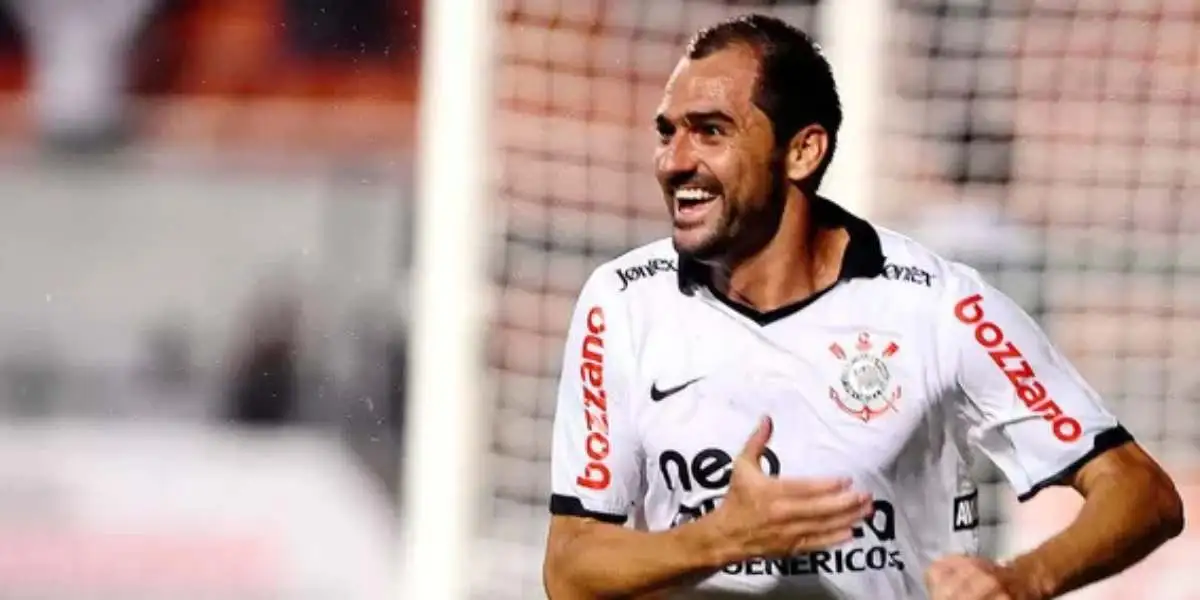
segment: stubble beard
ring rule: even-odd
[[[730,266],[741,257],[754,254],[773,238],[782,217],[788,186],[781,162],[772,167],[768,201],[762,208],[748,212],[739,212],[727,197],[722,198],[725,203],[714,228],[698,243],[683,247],[678,238],[673,239],[673,245],[680,258],[713,266],[721,265]]]

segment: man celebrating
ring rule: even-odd
[[[842,112],[829,65],[807,35],[773,18],[749,15],[697,33],[667,84],[658,114],[656,168],[673,224],[673,238],[639,248],[595,270],[581,293],[567,339],[553,442],[551,521],[544,573],[547,592],[553,600],[653,596],[694,589],[806,598],[978,600],[1051,598],[1119,572],[1181,531],[1181,501],[1170,479],[1103,407],[1095,394],[1021,310],[965,266],[944,260],[901,235],[873,226],[814,193],[835,150]],[[1076,521],[1038,548],[1003,565],[975,557],[975,488],[967,476],[967,445],[975,445],[1000,468],[1023,500],[1050,485],[1071,485],[1087,499]]]

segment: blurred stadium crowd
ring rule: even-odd
[[[163,415],[212,418],[260,426],[304,422],[345,429],[353,441],[393,439],[400,422],[403,338],[389,285],[398,256],[375,256],[362,265],[351,256],[357,244],[375,244],[369,251],[389,253],[402,217],[391,204],[408,194],[406,174],[412,124],[420,2],[380,0],[105,0],[16,0],[0,4],[0,146],[10,160],[3,167],[5,251],[4,304],[0,321],[0,375],[7,385],[0,401],[7,415],[66,416],[81,413],[139,418]],[[396,448],[371,451],[380,476],[394,486]],[[355,240],[357,226],[381,216],[375,238]],[[349,283],[320,280],[325,275],[350,279]],[[313,294],[327,284],[341,289]]]
[[[404,304],[409,255],[420,0],[2,0],[0,6],[0,415],[10,438],[41,444],[25,434],[55,422],[138,423],[165,433],[184,423],[242,431],[297,428],[339,441],[371,475],[339,483],[391,500],[397,484],[405,357]],[[1181,476],[1193,482],[1200,446],[1200,342],[1200,6],[1193,0],[895,0],[890,6],[881,130],[875,133],[880,195],[870,205],[871,217],[977,267],[1032,312],[1138,437]],[[495,326],[488,351],[496,393],[483,513],[493,568],[478,572],[483,597],[535,598],[544,524],[554,384],[571,302],[591,268],[632,245],[663,235],[663,222],[650,168],[649,117],[682,45],[692,30],[748,9],[776,14],[821,35],[821,2],[772,0],[504,0],[499,3],[494,132],[499,223]],[[0,588],[5,580],[6,523],[41,515],[46,503],[18,504],[0,481]],[[999,486],[984,507],[991,526],[1015,522]],[[0,449],[0,473],[20,473],[30,459],[20,447]]]
[[[405,357],[403,307],[420,1],[411,0],[4,0],[0,9],[0,428],[0,587],[18,597],[67,598],[303,597],[378,598],[391,577]],[[239,568],[216,567],[222,552],[243,557]]]

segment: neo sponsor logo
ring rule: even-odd
[[[914,266],[897,265],[892,263],[887,263],[884,267],[883,274],[885,279],[899,281],[907,282],[927,287],[931,287],[933,276],[932,274],[924,270]]]
[[[703,448],[689,461],[677,450],[666,450],[660,454],[659,465],[662,476],[669,490],[691,492],[697,489],[710,490],[724,490],[731,482],[733,458],[728,452],[718,448]],[[777,454],[767,446],[759,460],[765,473],[771,476],[779,476],[781,465]]]
[[[604,333],[606,329],[606,321],[603,309],[599,306],[594,306],[586,313],[585,322],[587,333],[582,341],[580,372],[586,426],[588,434],[584,442],[584,448],[588,461],[583,473],[575,479],[578,485],[593,490],[606,490],[612,481],[611,471],[604,461],[610,453],[607,399],[604,381]]]
[[[618,291],[625,291],[632,282],[653,277],[661,273],[672,272],[677,272],[677,265],[674,260],[661,258],[657,258],[647,261],[645,264],[614,269],[622,285]]]
[[[659,468],[668,489],[672,491],[693,492],[710,492],[697,495],[679,505],[671,526],[675,527],[700,518],[715,509],[731,480],[733,457],[727,452],[718,448],[704,448],[689,460],[676,450],[666,450],[659,455]],[[778,476],[781,469],[779,458],[770,448],[765,448],[760,460],[763,471],[770,476]]]
[[[1003,329],[995,323],[986,320],[981,295],[975,294],[959,301],[954,308],[954,315],[961,323],[973,326],[974,340],[988,352],[989,356],[1011,383],[1017,395],[1028,408],[1050,422],[1054,436],[1064,442],[1074,442],[1082,436],[1082,425],[1074,418],[1065,414],[1048,393],[1019,348],[1006,338]]]

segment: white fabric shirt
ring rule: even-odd
[[[767,473],[785,477],[846,475],[875,498],[875,513],[855,529],[855,539],[839,546],[786,559],[754,559],[731,565],[702,583],[700,587],[754,592],[795,591],[799,597],[877,600],[926,598],[922,575],[932,561],[947,554],[976,552],[975,485],[968,479],[967,445],[975,445],[998,466],[1022,500],[1060,481],[1092,457],[1131,438],[1024,311],[965,266],[945,260],[899,234],[872,226],[831,204],[820,205],[848,229],[851,239],[838,283],[813,299],[761,315],[731,302],[705,284],[698,271],[680,263],[669,239],[646,245],[596,269],[581,292],[566,343],[553,436],[551,511],[658,531],[698,518],[717,507],[728,485],[731,463],[763,414],[773,417],[774,433],[762,462]]]

